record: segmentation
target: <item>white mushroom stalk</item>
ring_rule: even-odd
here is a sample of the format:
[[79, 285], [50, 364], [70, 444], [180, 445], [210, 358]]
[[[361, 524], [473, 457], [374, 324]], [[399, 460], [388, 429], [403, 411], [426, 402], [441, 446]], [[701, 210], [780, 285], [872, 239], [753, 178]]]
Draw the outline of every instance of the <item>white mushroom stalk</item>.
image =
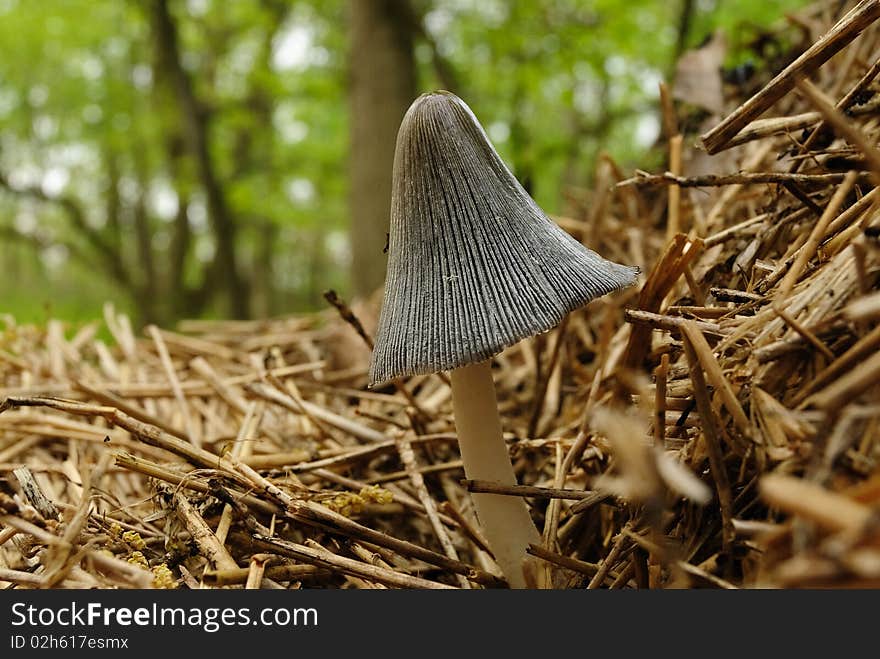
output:
[[[369, 375], [371, 387], [403, 376], [451, 371], [455, 418], [466, 476], [513, 486], [515, 477], [502, 436], [489, 360], [508, 346], [554, 327], [568, 314], [594, 298], [634, 283], [639, 269], [609, 262], [571, 237], [546, 216], [503, 163], [473, 113], [461, 99], [446, 91], [419, 96], [405, 115], [398, 135], [394, 162], [388, 267], [382, 308]], [[523, 499], [500, 495], [474, 494], [478, 517], [501, 570], [512, 587], [527, 586], [523, 572], [528, 544], [540, 541]]]
[[[496, 394], [489, 361], [451, 370], [452, 395], [458, 440], [467, 479], [494, 481], [504, 485], [517, 485], [507, 447], [503, 439], [501, 422], [497, 409]], [[495, 555], [495, 559], [512, 588], [524, 588], [528, 585], [525, 570], [526, 551], [529, 544], [540, 544], [541, 538], [522, 498], [493, 494], [473, 493], [472, 497], [486, 538]]]

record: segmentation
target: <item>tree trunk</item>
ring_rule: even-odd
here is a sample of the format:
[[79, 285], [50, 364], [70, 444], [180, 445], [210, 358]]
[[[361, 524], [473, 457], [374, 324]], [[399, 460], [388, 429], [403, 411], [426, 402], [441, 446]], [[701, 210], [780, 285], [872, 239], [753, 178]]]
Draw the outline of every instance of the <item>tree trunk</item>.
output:
[[279, 243], [280, 233], [279, 226], [270, 220], [260, 219], [253, 219], [254, 224], [258, 225], [256, 229], [256, 240], [253, 268], [253, 279], [252, 310], [254, 318], [268, 318], [274, 314], [274, 300], [276, 291], [274, 261], [275, 251]]
[[392, 167], [397, 131], [403, 115], [415, 96], [416, 84], [411, 13], [407, 0], [350, 0], [350, 90], [349, 94], [351, 137], [350, 164], [351, 187], [350, 198], [350, 234], [352, 254], [352, 282], [355, 295], [366, 296], [382, 285], [385, 276], [386, 260], [383, 250], [389, 223]]
[[195, 93], [192, 81], [182, 64], [176, 24], [168, 8], [166, 0], [153, 0], [152, 7], [153, 29], [160, 63], [174, 91], [183, 119], [184, 136], [195, 162], [201, 186], [205, 195], [210, 220], [216, 243], [215, 261], [220, 278], [218, 282], [227, 296], [228, 303], [226, 311], [235, 317], [244, 318], [249, 317], [249, 300], [247, 283], [240, 273], [236, 255], [237, 226], [224, 196], [220, 180], [209, 149], [209, 129], [206, 109]]
[[136, 249], [137, 275], [135, 279], [140, 300], [138, 307], [140, 320], [146, 323], [161, 323], [167, 319], [161, 308], [164, 296], [159, 297], [160, 284], [154, 258], [152, 243], [153, 234], [146, 202], [149, 184], [149, 177], [144, 156], [145, 150], [140, 150], [134, 154], [135, 167], [139, 191], [133, 210], [134, 234]]
[[682, 0], [679, 16], [676, 43], [672, 65], [674, 67], [679, 58], [686, 50], [691, 27], [693, 20], [696, 7], [695, 0]]

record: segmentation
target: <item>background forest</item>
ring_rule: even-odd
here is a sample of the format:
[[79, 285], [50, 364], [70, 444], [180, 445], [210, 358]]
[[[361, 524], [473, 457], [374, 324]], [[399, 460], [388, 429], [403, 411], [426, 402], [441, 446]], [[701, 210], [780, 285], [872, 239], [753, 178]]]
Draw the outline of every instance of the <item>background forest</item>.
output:
[[725, 67], [733, 73], [760, 59], [761, 30], [802, 2], [779, 0], [578, 1], [426, 0], [0, 0], [0, 310], [24, 321], [95, 318], [108, 298], [142, 322], [168, 323], [185, 316], [257, 317], [319, 307], [323, 290], [334, 288], [347, 296], [366, 296], [382, 284], [392, 156], [397, 125], [415, 95], [439, 86], [456, 92], [470, 104], [515, 174], [549, 213], [565, 214], [571, 205], [584, 203], [598, 153], [606, 150], [624, 168], [647, 168], [661, 161], [649, 152], [660, 133], [657, 83], [671, 77], [678, 57], [722, 29], [728, 45]]

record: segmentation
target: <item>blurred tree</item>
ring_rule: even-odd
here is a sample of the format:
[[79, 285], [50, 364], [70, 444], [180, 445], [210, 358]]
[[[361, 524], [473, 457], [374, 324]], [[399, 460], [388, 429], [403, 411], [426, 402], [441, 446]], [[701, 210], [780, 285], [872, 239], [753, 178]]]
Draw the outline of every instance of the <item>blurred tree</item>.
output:
[[[209, 148], [209, 115], [203, 103], [196, 95], [189, 75], [182, 65], [177, 28], [168, 8], [167, 0], [151, 0], [149, 10], [156, 51], [157, 71], [161, 80], [171, 87], [182, 119], [183, 138], [195, 163], [201, 188], [204, 193], [216, 243], [216, 253], [206, 276], [218, 294], [227, 297], [226, 312], [234, 317], [249, 317], [249, 309], [247, 285], [239, 271], [236, 253], [237, 222], [230, 210], [216, 171], [216, 165]], [[155, 281], [155, 272], [152, 267], [152, 251], [144, 245], [141, 258], [148, 269], [148, 281]], [[145, 219], [138, 223], [140, 243], [146, 243], [150, 236]], [[181, 241], [188, 242], [187, 230], [183, 230], [174, 236]], [[181, 256], [184, 252], [178, 244], [173, 249]]]
[[[149, 0], [94, 3], [82, 0], [38, 4], [1, 0], [0, 40], [16, 57], [0, 61], [0, 193], [0, 236], [33, 251], [9, 248], [0, 252], [0, 266], [14, 263], [37, 296], [22, 295], [17, 306], [31, 304], [38, 297], [58, 308], [68, 304], [55, 293], [70, 287], [74, 307], [110, 298], [138, 312], [138, 321], [168, 322], [182, 316], [272, 314], [287, 308], [314, 305], [327, 285], [339, 287], [346, 277], [325, 257], [328, 249], [340, 250], [338, 238], [344, 221], [345, 180], [336, 166], [344, 152], [344, 111], [325, 112], [317, 100], [344, 96], [343, 35], [336, 29], [343, 17], [341, 0], [315, 6], [278, 0], [223, 5], [205, 0]], [[39, 280], [50, 282], [48, 288], [34, 287]], [[12, 300], [8, 283], [2, 297]]]
[[694, 47], [716, 29], [750, 24], [729, 40], [737, 62], [749, 57], [750, 36], [799, 0], [680, 1], [672, 3], [608, 0], [322, 0], [0, 0], [0, 269], [0, 309], [36, 319], [49, 313], [70, 317], [94, 317], [106, 298], [137, 313], [137, 321], [169, 322], [184, 316], [273, 314], [320, 305], [324, 288], [369, 295], [382, 282], [392, 156], [399, 120], [416, 93], [439, 87], [458, 92], [474, 108], [502, 155], [546, 210], [563, 214], [574, 199], [580, 204], [600, 148], [609, 152], [625, 167], [637, 159], [641, 167], [659, 131], [656, 107], [657, 82], [668, 72], [678, 49]]
[[350, 153], [352, 280], [355, 294], [366, 296], [382, 285], [385, 275], [385, 259], [383, 253], [389, 222], [391, 187], [391, 173], [397, 132], [401, 119], [416, 93], [416, 74], [413, 47], [413, 19], [409, 0], [350, 0], [350, 38], [349, 51], [350, 73], [349, 93], [351, 142]]

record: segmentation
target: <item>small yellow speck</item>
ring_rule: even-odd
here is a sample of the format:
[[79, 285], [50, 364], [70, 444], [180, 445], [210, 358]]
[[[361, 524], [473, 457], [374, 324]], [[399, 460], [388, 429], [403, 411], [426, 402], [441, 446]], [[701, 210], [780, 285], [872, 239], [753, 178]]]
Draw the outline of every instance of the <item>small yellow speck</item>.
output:
[[122, 540], [137, 550], [141, 550], [145, 548], [146, 544], [137, 531], [127, 531], [122, 534]]
[[128, 564], [136, 565], [144, 568], [145, 569], [149, 569], [149, 564], [147, 560], [143, 554], [139, 551], [133, 551], [129, 556], [127, 560]]
[[390, 504], [393, 500], [393, 494], [389, 491], [377, 485], [371, 485], [361, 489], [359, 495], [366, 501], [379, 504]]
[[176, 581], [172, 572], [165, 562], [160, 564], [155, 566], [151, 570], [154, 576], [153, 583], [153, 587], [160, 589], [173, 589], [177, 587]]

